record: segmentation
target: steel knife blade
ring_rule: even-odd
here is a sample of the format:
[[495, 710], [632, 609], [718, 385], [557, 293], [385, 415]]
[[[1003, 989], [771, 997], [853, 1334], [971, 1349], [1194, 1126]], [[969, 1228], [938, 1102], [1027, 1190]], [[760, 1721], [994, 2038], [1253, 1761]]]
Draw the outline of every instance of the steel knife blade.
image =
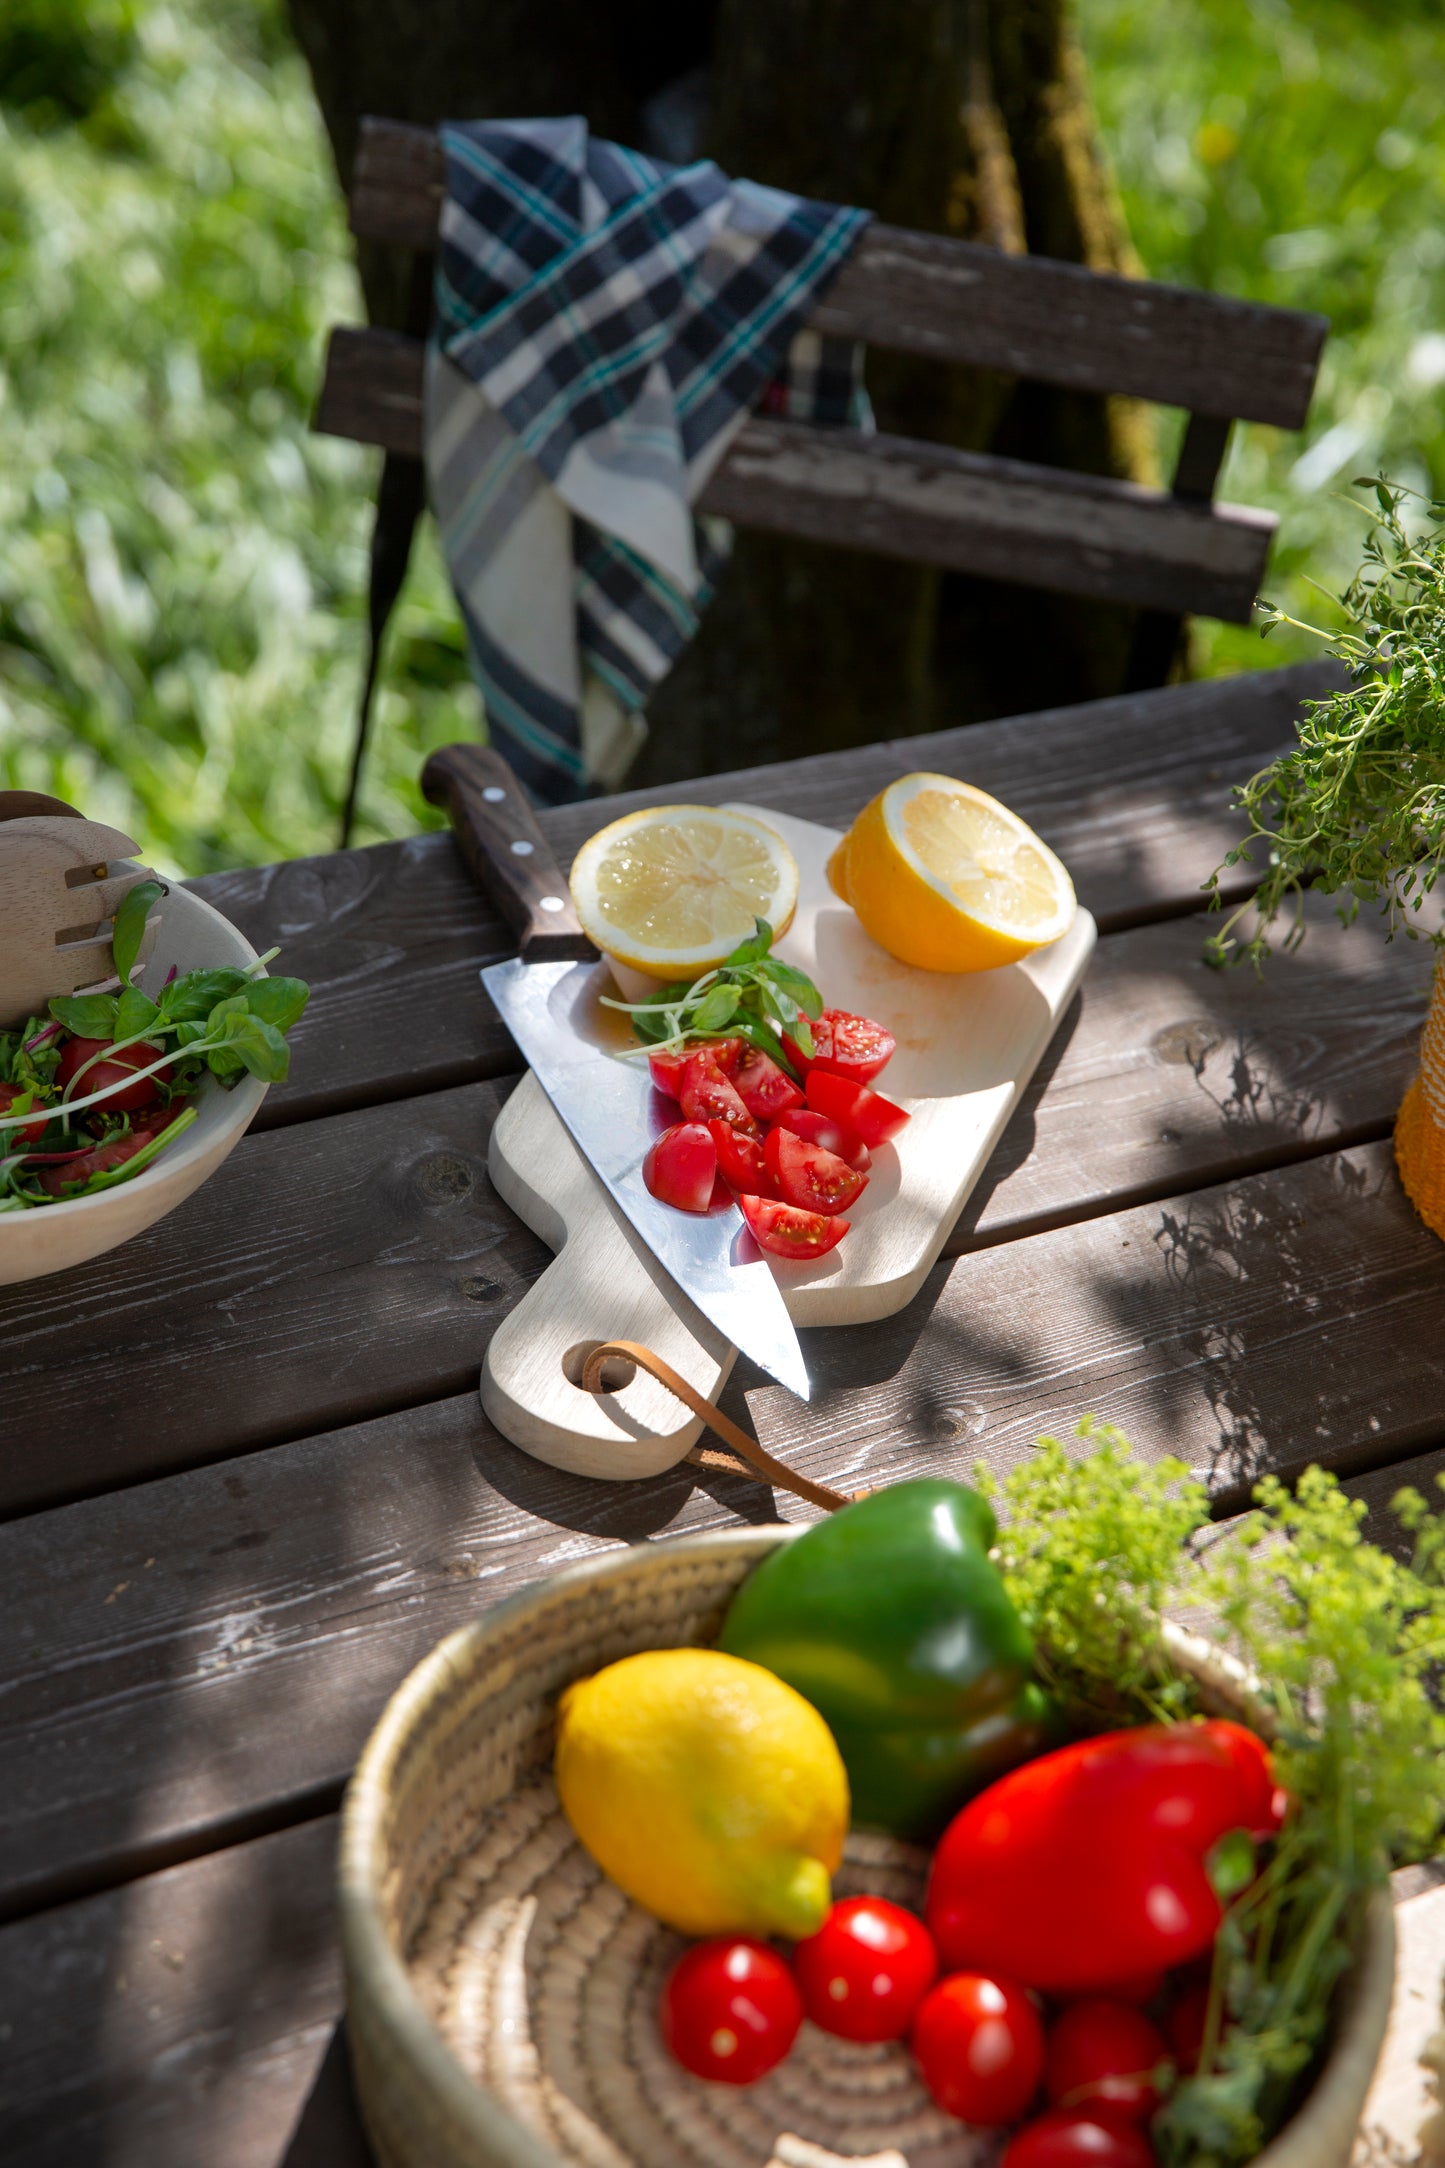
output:
[[521, 957], [483, 968], [480, 977], [513, 1038], [594, 1173], [652, 1253], [689, 1299], [735, 1347], [761, 1369], [805, 1401], [810, 1387], [799, 1342], [777, 1283], [734, 1204], [703, 1214], [681, 1212], [652, 1197], [642, 1178], [642, 1162], [656, 1132], [652, 1114], [653, 1090], [644, 1060], [623, 1060], [606, 1045], [606, 1017], [597, 1000], [603, 975], [596, 964], [573, 961], [528, 962]]

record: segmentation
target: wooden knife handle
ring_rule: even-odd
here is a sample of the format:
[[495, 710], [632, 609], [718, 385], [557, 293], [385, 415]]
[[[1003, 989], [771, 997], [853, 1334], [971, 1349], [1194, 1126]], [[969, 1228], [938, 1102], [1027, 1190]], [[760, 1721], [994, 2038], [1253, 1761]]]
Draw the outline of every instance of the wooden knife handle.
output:
[[566, 883], [521, 786], [503, 757], [492, 748], [459, 742], [432, 753], [422, 770], [421, 789], [430, 804], [445, 805], [462, 855], [473, 878], [487, 891], [517, 937], [520, 956], [530, 962], [592, 959], [598, 953], [581, 928]]

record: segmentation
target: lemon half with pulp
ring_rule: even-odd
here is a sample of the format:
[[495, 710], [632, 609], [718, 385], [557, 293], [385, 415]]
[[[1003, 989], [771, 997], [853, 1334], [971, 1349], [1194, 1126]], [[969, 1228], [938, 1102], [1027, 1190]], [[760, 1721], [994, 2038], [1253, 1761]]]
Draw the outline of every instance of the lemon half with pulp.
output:
[[996, 968], [1061, 938], [1075, 919], [1076, 900], [1070, 877], [1057, 856], [1010, 810], [978, 788], [946, 776], [922, 772], [900, 777], [862, 810], [828, 862], [828, 879], [836, 894], [851, 905], [873, 940], [901, 961], [937, 972], [960, 973]]
[[676, 805], [643, 809], [622, 817], [590, 838], [578, 853], [569, 875], [572, 896], [584, 930], [597, 947], [622, 964], [663, 982], [690, 979], [719, 964], [764, 918], [779, 937], [793, 919], [800, 883], [796, 861], [780, 835], [757, 818], [724, 808]]

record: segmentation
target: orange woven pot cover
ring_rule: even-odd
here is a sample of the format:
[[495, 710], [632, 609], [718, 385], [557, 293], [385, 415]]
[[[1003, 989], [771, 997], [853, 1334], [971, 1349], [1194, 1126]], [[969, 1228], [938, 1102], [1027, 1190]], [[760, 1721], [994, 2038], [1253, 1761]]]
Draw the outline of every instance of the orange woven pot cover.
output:
[[1445, 1239], [1445, 964], [1444, 960], [1436, 967], [1431, 1002], [1422, 1036], [1419, 1072], [1409, 1087], [1400, 1108], [1394, 1132], [1395, 1153], [1404, 1188], [1423, 1220], [1435, 1233]]

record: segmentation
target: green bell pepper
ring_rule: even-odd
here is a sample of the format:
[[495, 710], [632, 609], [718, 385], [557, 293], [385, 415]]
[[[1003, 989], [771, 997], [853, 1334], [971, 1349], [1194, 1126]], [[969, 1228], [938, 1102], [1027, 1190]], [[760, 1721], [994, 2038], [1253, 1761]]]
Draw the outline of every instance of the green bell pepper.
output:
[[818, 1709], [834, 1734], [847, 1768], [855, 1820], [916, 1841], [935, 1836], [964, 1800], [1052, 1742], [1052, 1704], [1033, 1678], [1033, 1646], [988, 1555], [996, 1535], [995, 1516], [982, 1496], [953, 1480], [919, 1479], [883, 1489], [843, 1508], [773, 1552], [743, 1583], [730, 1606], [718, 1644], [726, 1652], [758, 1663], [788, 1682]]

